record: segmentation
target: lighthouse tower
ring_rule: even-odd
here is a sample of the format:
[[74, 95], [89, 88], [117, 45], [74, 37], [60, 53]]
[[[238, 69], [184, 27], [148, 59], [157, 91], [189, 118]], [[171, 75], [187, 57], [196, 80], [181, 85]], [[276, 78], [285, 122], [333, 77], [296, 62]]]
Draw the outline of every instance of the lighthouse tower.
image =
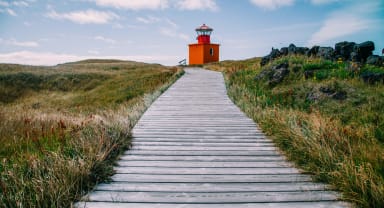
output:
[[210, 36], [213, 30], [213, 29], [204, 24], [203, 25], [197, 28], [196, 27], [197, 37], [198, 43], [190, 44], [189, 45], [189, 65], [203, 64], [211, 62], [215, 62], [219, 61], [219, 44], [212, 44], [210, 41]]

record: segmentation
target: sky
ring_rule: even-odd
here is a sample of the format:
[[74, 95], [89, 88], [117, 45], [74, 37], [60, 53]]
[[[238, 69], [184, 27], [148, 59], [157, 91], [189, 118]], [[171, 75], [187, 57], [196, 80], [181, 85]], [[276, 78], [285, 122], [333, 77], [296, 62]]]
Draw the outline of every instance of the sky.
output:
[[188, 44], [197, 42], [195, 29], [204, 23], [213, 28], [210, 42], [220, 44], [220, 60], [238, 60], [267, 55], [272, 47], [277, 48], [285, 47], [292, 43], [298, 46], [311, 47], [315, 45], [334, 47], [335, 43], [342, 41], [351, 41], [359, 43], [369, 40], [374, 41], [376, 49], [373, 53], [381, 55], [381, 50], [384, 46], [384, 0], [0, 0], [0, 63], [13, 63], [35, 65], [52, 65], [92, 58], [120, 59], [162, 64], [171, 66], [188, 57]]

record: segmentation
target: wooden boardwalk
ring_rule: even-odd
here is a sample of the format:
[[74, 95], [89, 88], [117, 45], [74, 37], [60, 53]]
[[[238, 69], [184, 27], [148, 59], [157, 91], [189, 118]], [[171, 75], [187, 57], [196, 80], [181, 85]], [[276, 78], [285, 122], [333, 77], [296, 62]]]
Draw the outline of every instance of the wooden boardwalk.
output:
[[253, 121], [245, 116], [231, 101], [227, 96], [223, 78], [220, 73], [196, 68], [188, 68], [185, 75], [181, 78], [160, 97], [153, 104], [143, 116], [133, 130], [134, 139], [132, 148], [123, 155], [115, 168], [116, 173], [112, 178], [113, 182], [99, 185], [85, 197], [85, 202], [78, 203], [77, 207], [98, 208], [103, 207], [162, 208], [225, 208], [264, 207], [347, 207], [346, 203], [338, 201], [338, 194], [327, 189], [325, 185], [312, 182], [310, 176], [302, 174], [288, 162], [284, 158], [277, 150], [272, 142], [267, 138]]

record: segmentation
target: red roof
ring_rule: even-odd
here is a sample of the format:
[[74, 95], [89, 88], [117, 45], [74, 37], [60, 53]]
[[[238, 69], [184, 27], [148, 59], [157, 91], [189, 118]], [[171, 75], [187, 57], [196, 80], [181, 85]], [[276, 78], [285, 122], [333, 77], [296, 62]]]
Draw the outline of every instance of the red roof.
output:
[[196, 31], [212, 31], [213, 29], [204, 24], [203, 25], [197, 28], [196, 27]]

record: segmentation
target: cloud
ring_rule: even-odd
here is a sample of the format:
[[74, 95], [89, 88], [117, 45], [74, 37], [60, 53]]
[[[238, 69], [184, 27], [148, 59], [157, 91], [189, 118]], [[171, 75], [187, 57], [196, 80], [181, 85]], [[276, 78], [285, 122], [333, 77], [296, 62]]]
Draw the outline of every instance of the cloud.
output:
[[24, 47], [30, 47], [30, 48], [34, 47], [38, 47], [40, 45], [36, 42], [32, 41], [23, 41], [25, 42], [15, 40], [15, 39], [6, 40], [0, 39], [0, 44], [4, 44], [13, 46]]
[[159, 30], [162, 35], [170, 37], [175, 37], [186, 41], [190, 40], [189, 36], [185, 34], [181, 33], [180, 33], [176, 30], [171, 28], [167, 28], [163, 27], [164, 28], [160, 28], [160, 30]]
[[30, 5], [25, 1], [16, 1], [12, 3], [14, 4], [13, 5], [20, 7], [27, 7]]
[[177, 24], [169, 19], [164, 19], [163, 21], [165, 24], [165, 26], [160, 27], [159, 32], [163, 35], [169, 37], [178, 38], [187, 41], [190, 39], [189, 36], [183, 33], [180, 33], [178, 30], [179, 28]]
[[140, 10], [145, 9], [153, 10], [162, 9], [168, 8], [168, 0], [91, 0], [94, 1], [97, 5], [101, 6], [112, 7], [120, 9]]
[[364, 2], [358, 1], [355, 5], [339, 10], [330, 14], [325, 20], [319, 30], [314, 33], [308, 41], [309, 45], [321, 44], [330, 40], [336, 39], [342, 37], [353, 34], [372, 28], [377, 27], [374, 23], [377, 21], [372, 16], [377, 10], [381, 6], [374, 2]]
[[103, 37], [104, 36], [96, 36], [95, 35], [94, 40], [97, 40], [105, 42], [110, 44], [114, 44], [117, 42], [115, 40]]
[[286, 6], [290, 6], [294, 4], [294, 0], [250, 0], [251, 3], [258, 7], [269, 10], [274, 10], [280, 7]]
[[151, 24], [156, 23], [161, 21], [161, 19], [156, 17], [150, 16], [146, 17], [137, 17], [136, 20], [145, 24]]
[[53, 19], [63, 20], [69, 20], [75, 23], [82, 24], [104, 24], [108, 23], [113, 20], [119, 18], [119, 16], [112, 12], [108, 12], [98, 11], [90, 9], [83, 11], [75, 11], [67, 13], [57, 13], [57, 12], [53, 10], [49, 12], [46, 16]]
[[[5, 53], [0, 53], [0, 63], [13, 63], [18, 64], [41, 65], [54, 65], [62, 63], [72, 62], [77, 61], [88, 59], [111, 59], [128, 60], [144, 62], [151, 63], [176, 64], [179, 57], [171, 55], [145, 55], [123, 56], [100, 56], [95, 54], [91, 55], [79, 55], [59, 53], [45, 52], [18, 51], [17, 52]], [[87, 52], [91, 52], [92, 54], [92, 50]]]
[[13, 10], [9, 8], [7, 8], [6, 11], [9, 15], [13, 16], [17, 16], [17, 15], [14, 10]]
[[177, 8], [183, 10], [206, 10], [217, 11], [218, 9], [218, 7], [215, 1], [213, 0], [184, 0], [176, 2], [176, 6]]
[[9, 5], [9, 3], [4, 1], [0, 1], [0, 6], [4, 7], [8, 7]]
[[26, 51], [17, 51], [19, 52], [15, 52], [0, 54], [0, 62], [5, 63], [27, 64], [36, 65], [54, 65], [59, 63], [63, 63], [69, 61], [77, 60], [77, 56], [70, 55], [66, 54], [57, 54], [48, 52], [42, 53]]

